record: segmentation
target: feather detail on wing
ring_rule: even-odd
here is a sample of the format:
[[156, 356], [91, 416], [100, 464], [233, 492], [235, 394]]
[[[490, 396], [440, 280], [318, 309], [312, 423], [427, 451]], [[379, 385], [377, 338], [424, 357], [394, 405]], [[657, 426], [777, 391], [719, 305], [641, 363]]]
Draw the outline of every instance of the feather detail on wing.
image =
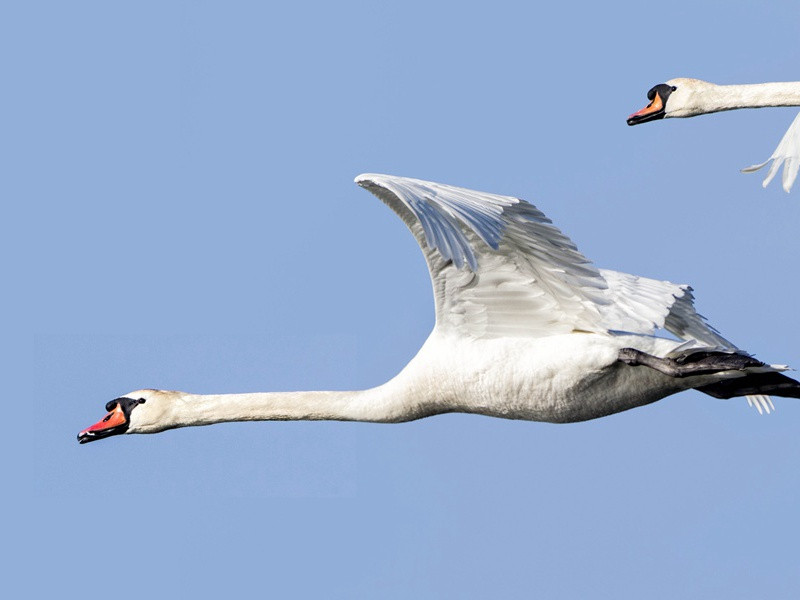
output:
[[767, 187], [783, 164], [782, 187], [787, 193], [791, 190], [800, 169], [800, 112], [796, 117], [783, 137], [772, 156], [764, 162], [744, 168], [742, 172], [748, 173], [756, 171], [766, 166], [771, 161], [772, 163], [762, 184], [763, 187]]
[[609, 270], [601, 269], [600, 273], [608, 283], [608, 295], [612, 303], [604, 312], [604, 321], [608, 328], [644, 334], [651, 333], [660, 328], [668, 331], [680, 339], [688, 341], [693, 340], [704, 346], [726, 350], [737, 350], [736, 346], [720, 335], [718, 331], [707, 323], [706, 319], [695, 311], [693, 289], [688, 285], [657, 280]]
[[605, 293], [606, 283], [594, 266], [552, 222], [534, 206], [517, 198], [475, 191], [431, 182], [385, 175], [365, 174], [356, 178], [356, 182], [380, 198], [404, 220], [424, 252], [433, 284], [437, 325], [441, 329], [475, 337], [534, 337], [570, 332], [574, 330], [604, 331], [597, 307], [607, 303]]

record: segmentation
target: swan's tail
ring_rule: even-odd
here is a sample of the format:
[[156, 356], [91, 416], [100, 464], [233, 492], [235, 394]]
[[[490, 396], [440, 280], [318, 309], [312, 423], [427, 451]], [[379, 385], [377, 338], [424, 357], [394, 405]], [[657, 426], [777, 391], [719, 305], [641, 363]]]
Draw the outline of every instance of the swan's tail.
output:
[[747, 372], [744, 376], [725, 380], [695, 388], [700, 391], [717, 398], [726, 399], [739, 396], [747, 396], [749, 402], [760, 411], [765, 409], [768, 413], [770, 408], [774, 408], [769, 400], [764, 401], [760, 396], [771, 395], [783, 397], [800, 398], [800, 382], [793, 379], [776, 371], [767, 372]]
[[749, 404], [757, 409], [759, 413], [768, 412], [775, 409], [768, 395], [785, 397], [800, 398], [800, 382], [781, 374], [789, 368], [784, 365], [768, 365], [743, 352], [713, 348], [686, 348], [683, 344], [662, 359], [631, 348], [620, 349], [619, 360], [632, 366], [645, 365], [673, 377], [684, 377], [730, 373], [730, 377], [713, 383], [696, 386], [695, 389], [717, 398], [726, 399], [739, 396], [746, 396]]
[[744, 353], [698, 351], [682, 356], [678, 360], [684, 364], [697, 362], [710, 365], [716, 363], [724, 370], [729, 367], [744, 372], [743, 376], [733, 378], [694, 388], [713, 397], [727, 399], [734, 397], [745, 396], [749, 405], [757, 409], [760, 414], [769, 414], [776, 409], [769, 396], [800, 398], [800, 382], [780, 373], [789, 369], [786, 365], [768, 365]]

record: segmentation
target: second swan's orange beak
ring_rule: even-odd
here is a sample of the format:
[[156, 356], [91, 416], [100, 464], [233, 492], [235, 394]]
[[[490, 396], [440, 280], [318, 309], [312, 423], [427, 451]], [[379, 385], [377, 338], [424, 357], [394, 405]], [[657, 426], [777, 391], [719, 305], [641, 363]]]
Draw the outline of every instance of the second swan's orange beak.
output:
[[653, 100], [647, 106], [632, 114], [627, 119], [627, 124], [630, 126], [649, 121], [661, 117], [664, 108], [664, 104], [659, 93], [657, 91], [654, 95]]
[[119, 401], [114, 408], [110, 410], [106, 416], [101, 420], [93, 425], [85, 429], [78, 434], [78, 440], [81, 444], [112, 435], [115, 433], [121, 433], [120, 428], [127, 428], [127, 419]]

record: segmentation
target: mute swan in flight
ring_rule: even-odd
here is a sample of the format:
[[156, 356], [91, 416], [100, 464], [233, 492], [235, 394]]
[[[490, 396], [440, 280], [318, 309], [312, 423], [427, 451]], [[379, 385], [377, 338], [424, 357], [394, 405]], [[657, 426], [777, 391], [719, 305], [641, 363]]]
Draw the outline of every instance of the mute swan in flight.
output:
[[[154, 433], [173, 428], [230, 421], [320, 419], [380, 422], [403, 422], [446, 412], [464, 412], [516, 419], [565, 423], [597, 418], [654, 402], [677, 392], [693, 388], [720, 399], [748, 394], [760, 411], [773, 406], [766, 394], [800, 398], [800, 383], [781, 374], [785, 366], [764, 364], [736, 348], [695, 312], [691, 287], [596, 268], [544, 214], [524, 200], [413, 179], [365, 173], [355, 181], [387, 204], [406, 223], [425, 254], [433, 285], [436, 321], [433, 331], [416, 356], [397, 376], [381, 386], [361, 391], [324, 391], [205, 395], [153, 390], [138, 390], [106, 403], [107, 416], [78, 434], [81, 444], [122, 433]], [[653, 336], [656, 328], [664, 328], [679, 340]]]
[[[664, 118], [687, 117], [735, 109], [788, 106], [800, 106], [800, 82], [787, 82], [739, 85], [718, 85], [695, 79], [677, 78], [655, 86], [649, 90], [647, 96], [650, 102], [646, 107], [630, 115], [626, 120], [629, 126]], [[762, 186], [766, 187], [772, 180], [779, 169], [784, 164], [782, 188], [789, 193], [800, 169], [800, 114], [798, 114], [770, 158], [765, 162], [742, 169], [743, 172], [754, 172], [772, 162]]]

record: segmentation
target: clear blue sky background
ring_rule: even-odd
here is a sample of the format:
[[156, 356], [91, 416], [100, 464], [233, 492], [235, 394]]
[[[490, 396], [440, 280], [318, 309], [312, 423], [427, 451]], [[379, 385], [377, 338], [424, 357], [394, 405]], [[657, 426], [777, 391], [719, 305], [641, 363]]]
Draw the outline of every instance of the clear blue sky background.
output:
[[742, 111], [628, 128], [624, 117], [644, 105], [648, 88], [676, 75], [729, 84], [799, 78], [798, 2], [636, 2], [607, 3], [396, 3], [138, 2], [31, 2], [5, 6], [0, 24], [5, 78], [3, 139], [4, 255], [15, 288], [6, 290], [10, 381], [5, 399], [7, 459], [15, 486], [6, 490], [7, 581], [27, 597], [113, 597], [514, 598], [800, 598], [800, 401], [777, 399], [777, 414], [762, 418], [741, 399], [723, 402], [694, 392], [596, 422], [559, 426], [452, 414], [398, 426], [345, 423], [236, 423], [77, 445], [75, 433], [102, 417], [104, 402], [142, 386], [206, 393], [368, 387], [390, 378], [413, 356], [433, 325], [431, 293], [422, 255], [398, 218], [351, 180], [362, 171], [388, 172], [525, 197], [538, 205], [600, 266], [695, 285], [699, 309], [728, 337], [764, 360], [800, 365], [798, 294], [800, 188], [789, 195], [737, 170], [769, 157], [797, 110]]

